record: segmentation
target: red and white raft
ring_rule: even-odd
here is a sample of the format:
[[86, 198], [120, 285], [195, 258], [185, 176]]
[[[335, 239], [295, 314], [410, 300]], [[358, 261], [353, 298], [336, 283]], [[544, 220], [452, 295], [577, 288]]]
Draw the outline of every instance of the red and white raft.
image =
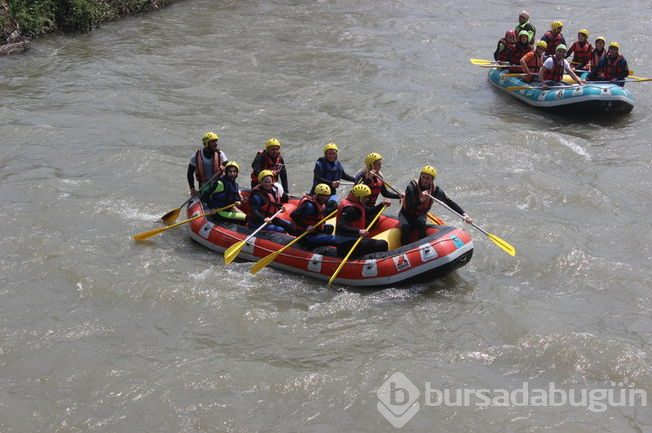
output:
[[[462, 229], [450, 226], [434, 226], [427, 231], [427, 237], [401, 247], [399, 223], [396, 218], [382, 215], [371, 234], [376, 239], [383, 239], [389, 242], [389, 252], [369, 254], [356, 259], [349, 259], [334, 282], [341, 285], [368, 287], [377, 287], [426, 281], [443, 276], [468, 263], [473, 254], [473, 243], [470, 235]], [[297, 242], [281, 254], [269, 266], [328, 281], [343, 259], [336, 256], [336, 247], [322, 247], [310, 249]], [[243, 240], [254, 231], [246, 226], [208, 216], [189, 222], [190, 237], [198, 243], [214, 251], [223, 252], [235, 243]], [[262, 230], [245, 245], [238, 257], [250, 261], [255, 261], [287, 245], [294, 237], [286, 234]], [[205, 213], [205, 208], [197, 197], [188, 203], [188, 218]], [[300, 200], [290, 196], [290, 202], [284, 205], [286, 211], [280, 217], [290, 220], [289, 216]]]

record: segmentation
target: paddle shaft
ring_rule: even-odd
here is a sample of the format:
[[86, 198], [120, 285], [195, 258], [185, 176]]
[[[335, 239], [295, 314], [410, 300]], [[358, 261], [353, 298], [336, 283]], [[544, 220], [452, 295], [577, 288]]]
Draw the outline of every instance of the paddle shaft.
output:
[[[341, 270], [350, 257], [357, 246], [362, 240], [364, 236], [360, 236], [355, 242], [336, 270], [331, 277], [327, 285], [330, 286], [333, 281], [334, 281]], [[374, 225], [379, 218], [387, 206], [383, 206], [378, 213], [366, 228], [366, 232]]]
[[269, 222], [265, 222], [246, 238], [242, 241], [240, 241], [244, 244], [245, 244], [253, 237], [264, 228], [272, 222], [275, 217], [276, 217], [286, 209], [282, 208], [270, 217], [269, 216], [270, 220]]
[[[463, 219], [464, 219], [464, 216], [460, 214], [445, 203], [433, 196], [429, 194], [428, 195], [429, 197], [447, 209], [451, 212]], [[490, 234], [478, 226], [474, 223], [470, 223], [471, 225], [480, 231], [484, 234], [488, 236], [490, 236]]]
[[162, 227], [144, 232], [134, 235], [132, 239], [138, 240], [142, 240], [147, 239], [168, 230], [179, 226], [195, 220], [202, 217], [209, 216], [235, 206], [235, 203], [233, 203], [224, 207], [212, 210], [203, 214], [201, 214], [165, 227]]

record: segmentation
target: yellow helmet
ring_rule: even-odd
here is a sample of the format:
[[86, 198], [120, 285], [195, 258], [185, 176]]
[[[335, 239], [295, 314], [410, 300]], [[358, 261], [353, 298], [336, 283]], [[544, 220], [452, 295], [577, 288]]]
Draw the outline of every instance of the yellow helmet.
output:
[[362, 184], [358, 184], [352, 187], [351, 193], [356, 197], [361, 198], [372, 195], [371, 194], [371, 190], [368, 185]]
[[205, 147], [209, 141], [219, 140], [219, 136], [215, 133], [213, 132], [208, 132], [203, 135], [202, 140], [202, 141]]
[[542, 40], [540, 40], [535, 43], [535, 47], [541, 47], [545, 49], [547, 49], [547, 42]]
[[365, 162], [365, 166], [370, 169], [372, 168], [374, 163], [379, 160], [383, 159], [383, 157], [378, 153], [371, 153], [367, 155], [366, 156], [364, 162]]
[[578, 35], [580, 34], [584, 34], [587, 39], [588, 39], [588, 38], [590, 34], [588, 30], [586, 29], [581, 29], [580, 31], [579, 29]]
[[276, 146], [281, 147], [281, 144], [279, 140], [275, 138], [271, 138], [267, 140], [265, 144], [265, 149], [268, 149], [269, 147]]
[[239, 172], [240, 168], [238, 163], [234, 161], [229, 161], [225, 166], [225, 172], [228, 168], [229, 167], [235, 167], [238, 172]]
[[606, 40], [604, 36], [598, 36], [595, 41], [596, 43], [601, 40], [602, 42], [606, 44]]
[[435, 178], [437, 174], [437, 170], [433, 167], [429, 165], [427, 165], [422, 168], [420, 173], [423, 174], [427, 174]]
[[328, 150], [333, 150], [336, 152], [340, 151], [339, 150], [337, 144], [333, 143], [328, 143], [323, 147], [323, 151], [324, 155]]
[[614, 41], [612, 41], [611, 43], [610, 41], [609, 48], [614, 47], [618, 49], [620, 49], [620, 44], [618, 42]]
[[560, 21], [553, 21], [551, 24], [551, 29], [554, 30], [558, 29], [559, 28], [563, 27], [563, 23]]
[[265, 177], [272, 176], [273, 179], [274, 173], [270, 170], [263, 170], [259, 172], [258, 177], [258, 182], [261, 183]]
[[326, 195], [330, 196], [331, 194], [331, 189], [327, 184], [321, 183], [316, 185], [314, 191], [316, 195]]

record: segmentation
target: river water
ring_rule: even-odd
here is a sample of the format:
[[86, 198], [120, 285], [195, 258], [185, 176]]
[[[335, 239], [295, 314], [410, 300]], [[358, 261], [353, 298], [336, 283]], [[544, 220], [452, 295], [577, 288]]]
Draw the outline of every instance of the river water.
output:
[[[188, 0], [146, 16], [125, 19], [84, 35], [51, 37], [35, 41], [29, 54], [0, 59], [1, 286], [0, 291], [0, 432], [389, 432], [397, 429], [379, 413], [377, 391], [393, 373], [402, 372], [419, 389], [419, 411], [401, 430], [445, 432], [652, 432], [652, 411], [638, 403], [599, 410], [582, 405], [533, 406], [436, 405], [437, 390], [490, 389], [548, 388], [550, 383], [562, 392], [636, 389], [652, 398], [651, 199], [652, 84], [630, 84], [638, 102], [632, 114], [615, 120], [576, 121], [539, 113], [491, 89], [484, 70], [470, 64], [469, 57], [491, 58], [497, 38], [514, 23], [525, 2], [487, 1], [452, 2], [392, 1], [228, 1]], [[519, 252], [513, 259], [471, 227], [476, 249], [471, 263], [446, 278], [421, 285], [377, 291], [330, 291], [323, 283], [269, 269], [251, 276], [248, 263], [224, 264], [221, 256], [191, 242], [185, 229], [172, 230], [139, 245], [130, 236], [158, 226], [158, 218], [187, 199], [186, 166], [204, 131], [218, 131], [225, 154], [245, 167], [270, 135], [282, 139], [292, 193], [302, 193], [310, 184], [312, 166], [325, 142], [338, 142], [341, 160], [350, 173], [359, 169], [364, 155], [374, 150], [385, 155], [384, 176], [403, 187], [426, 162], [439, 168], [438, 183], [484, 228], [513, 244]], [[584, 2], [572, 0], [562, 3], [541, 2], [530, 11], [540, 34], [553, 19], [565, 19], [568, 40], [580, 26], [620, 41], [631, 67], [640, 76], [652, 74], [649, 34], [628, 29], [652, 26], [650, 3], [638, 1], [588, 9]], [[398, 409], [409, 391], [405, 382], [394, 381], [392, 399]], [[441, 208], [436, 210], [452, 223], [461, 225]]]

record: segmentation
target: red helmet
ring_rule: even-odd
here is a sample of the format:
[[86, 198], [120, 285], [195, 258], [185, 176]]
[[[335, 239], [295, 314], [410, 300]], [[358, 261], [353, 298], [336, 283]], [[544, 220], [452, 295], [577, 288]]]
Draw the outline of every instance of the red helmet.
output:
[[513, 38], [515, 39], [516, 38], [516, 34], [514, 30], [508, 30], [507, 32], [506, 30], [505, 37], [506, 39]]

